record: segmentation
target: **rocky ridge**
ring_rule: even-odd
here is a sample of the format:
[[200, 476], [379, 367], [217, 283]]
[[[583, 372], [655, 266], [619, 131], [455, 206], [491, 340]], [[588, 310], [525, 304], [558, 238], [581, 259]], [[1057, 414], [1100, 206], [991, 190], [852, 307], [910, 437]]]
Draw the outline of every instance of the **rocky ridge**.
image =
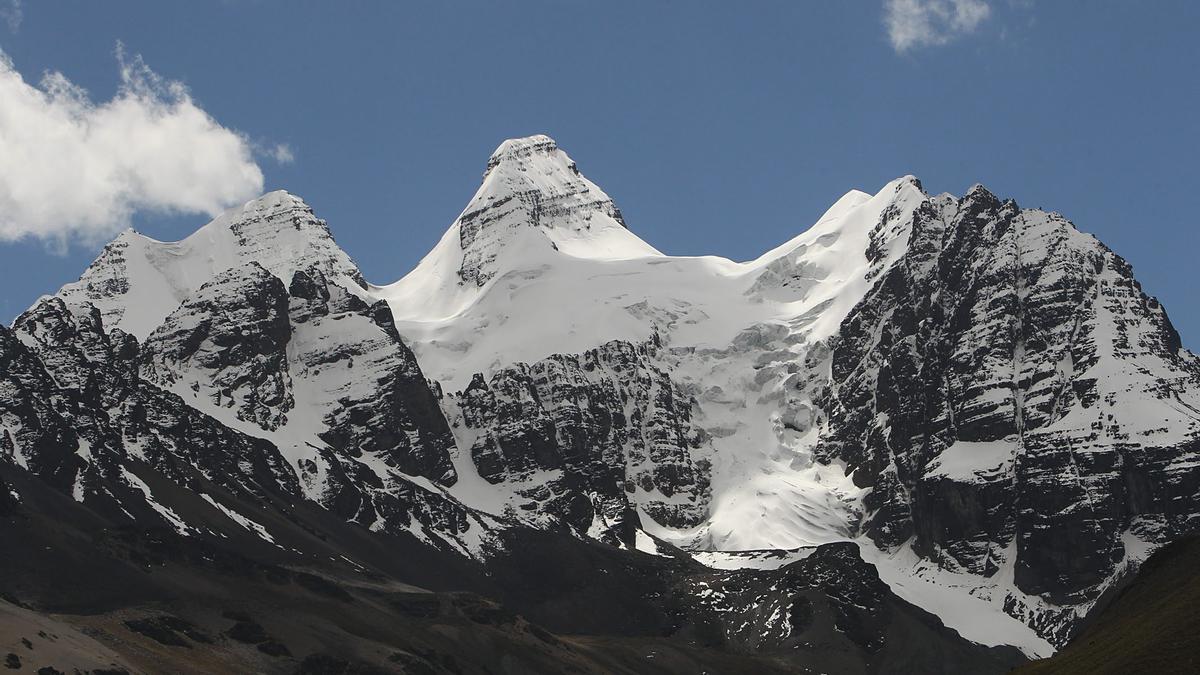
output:
[[845, 321], [833, 347], [831, 382], [821, 403], [829, 418], [818, 456], [845, 461], [857, 484], [866, 488], [864, 532], [885, 548], [906, 545], [948, 567], [991, 578], [1010, 565], [1016, 590], [1061, 606], [1091, 601], [1146, 547], [1174, 539], [1196, 527], [1200, 470], [1194, 461], [1200, 427], [1200, 363], [1182, 345], [1159, 303], [1144, 294], [1124, 261], [1057, 214], [1020, 208], [977, 186], [961, 199], [931, 198], [914, 217], [904, 258], [884, 274]]

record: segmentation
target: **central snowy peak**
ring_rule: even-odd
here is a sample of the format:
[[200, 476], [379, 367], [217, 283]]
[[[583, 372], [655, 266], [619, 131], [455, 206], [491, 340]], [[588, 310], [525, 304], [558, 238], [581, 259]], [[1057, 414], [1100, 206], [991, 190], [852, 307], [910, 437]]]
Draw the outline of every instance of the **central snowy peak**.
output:
[[618, 208], [606, 193], [580, 173], [575, 162], [548, 136], [539, 135], [504, 141], [490, 157], [479, 189], [433, 250], [403, 280], [375, 290], [390, 301], [399, 318], [447, 318], [459, 313], [479, 297], [482, 289], [494, 280], [507, 275], [528, 276], [567, 259], [613, 261], [663, 256], [627, 228]]
[[[518, 362], [534, 362], [555, 353], [580, 353], [609, 340], [643, 341], [658, 333], [670, 346], [724, 347], [743, 329], [765, 321], [794, 321], [808, 340], [831, 335], [844, 315], [867, 289], [871, 234], [886, 211], [897, 224], [926, 198], [915, 178], [903, 177], [886, 185], [874, 196], [854, 189], [845, 195], [803, 233], [753, 261], [739, 262], [716, 256], [683, 257], [663, 255], [630, 232], [609, 195], [581, 175], [570, 157], [548, 136], [506, 140], [490, 157], [481, 187], [441, 240], [413, 271], [394, 284], [368, 289], [372, 296], [388, 301], [402, 335], [418, 355], [426, 372], [452, 390], [466, 386], [473, 375]], [[904, 245], [905, 232], [882, 228], [876, 246]]]
[[537, 248], [547, 246], [572, 257], [600, 259], [620, 259], [659, 255], [661, 254], [629, 231], [612, 199], [580, 173], [574, 161], [548, 136], [537, 135], [506, 141], [490, 156], [482, 185], [456, 222], [463, 259], [458, 273], [464, 282], [482, 286], [503, 267], [496, 264], [508, 248], [521, 247]]

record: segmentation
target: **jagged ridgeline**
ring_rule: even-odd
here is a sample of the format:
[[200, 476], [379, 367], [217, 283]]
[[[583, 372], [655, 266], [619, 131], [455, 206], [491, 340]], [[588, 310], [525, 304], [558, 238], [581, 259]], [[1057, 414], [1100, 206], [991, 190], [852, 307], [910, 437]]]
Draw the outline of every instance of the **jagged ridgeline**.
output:
[[[0, 515], [8, 544], [0, 581], [11, 615], [82, 612], [104, 618], [165, 607], [201, 634], [222, 633], [221, 622], [253, 623], [269, 636], [241, 650], [233, 638], [188, 643], [188, 659], [215, 658], [209, 669], [288, 671], [324, 663], [468, 672], [502, 656], [525, 670], [686, 671], [690, 664], [720, 664], [724, 672], [780, 669], [1002, 671], [1023, 658], [1049, 655], [1075, 635], [1093, 606], [1156, 549], [1195, 530], [1200, 509], [1200, 365], [1121, 258], [1058, 214], [1022, 208], [977, 186], [964, 196], [928, 195], [914, 177], [899, 178], [872, 195], [852, 190], [794, 239], [750, 262], [664, 255], [632, 233], [616, 205], [551, 139], [538, 136], [504, 142], [489, 159], [480, 189], [433, 250], [407, 275], [391, 285], [371, 285], [303, 200], [278, 191], [231, 210], [180, 242], [164, 243], [127, 230], [79, 278], [0, 329]], [[131, 652], [118, 639], [88, 647], [100, 661], [151, 671], [184, 658], [160, 640]], [[647, 666], [647, 644], [662, 657]]]

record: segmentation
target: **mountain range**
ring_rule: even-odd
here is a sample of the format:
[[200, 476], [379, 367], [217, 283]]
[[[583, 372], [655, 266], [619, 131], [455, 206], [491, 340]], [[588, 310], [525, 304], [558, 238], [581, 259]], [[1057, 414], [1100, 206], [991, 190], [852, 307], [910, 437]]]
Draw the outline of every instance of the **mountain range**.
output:
[[844, 195], [797, 237], [751, 261], [665, 255], [636, 236], [610, 198], [546, 135], [504, 141], [487, 162], [481, 186], [439, 242], [411, 272], [389, 285], [370, 284], [308, 204], [280, 190], [228, 211], [180, 242], [160, 242], [128, 229], [108, 244], [78, 280], [41, 299], [0, 333], [0, 639], [20, 668], [115, 672], [1000, 672], [1065, 647], [1154, 551], [1195, 531], [1200, 520], [1200, 364], [1123, 259], [1058, 213], [1023, 208], [976, 185], [963, 196], [927, 194], [914, 176]]

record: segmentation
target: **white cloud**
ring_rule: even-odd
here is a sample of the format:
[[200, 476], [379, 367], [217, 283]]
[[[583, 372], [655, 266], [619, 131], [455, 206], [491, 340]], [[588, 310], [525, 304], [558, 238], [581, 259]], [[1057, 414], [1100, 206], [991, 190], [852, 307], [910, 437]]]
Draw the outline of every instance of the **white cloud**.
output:
[[64, 245], [73, 238], [91, 242], [111, 235], [126, 226], [135, 211], [214, 214], [229, 206], [257, 196], [263, 189], [263, 174], [253, 157], [251, 144], [239, 133], [221, 125], [195, 103], [182, 83], [166, 80], [151, 71], [138, 55], [128, 59], [119, 43], [117, 51], [121, 83], [112, 100], [94, 103], [88, 93], [57, 72], [46, 73], [37, 87], [24, 81], [7, 56], [0, 52], [0, 241], [34, 237]]
[[295, 160], [294, 152], [289, 144], [283, 143], [279, 143], [271, 147], [267, 150], [267, 154], [276, 162], [280, 164], [292, 164]]
[[917, 47], [941, 45], [963, 35], [973, 32], [991, 14], [991, 9], [985, 0], [884, 0], [884, 18], [891, 44], [897, 52], [904, 52]]

